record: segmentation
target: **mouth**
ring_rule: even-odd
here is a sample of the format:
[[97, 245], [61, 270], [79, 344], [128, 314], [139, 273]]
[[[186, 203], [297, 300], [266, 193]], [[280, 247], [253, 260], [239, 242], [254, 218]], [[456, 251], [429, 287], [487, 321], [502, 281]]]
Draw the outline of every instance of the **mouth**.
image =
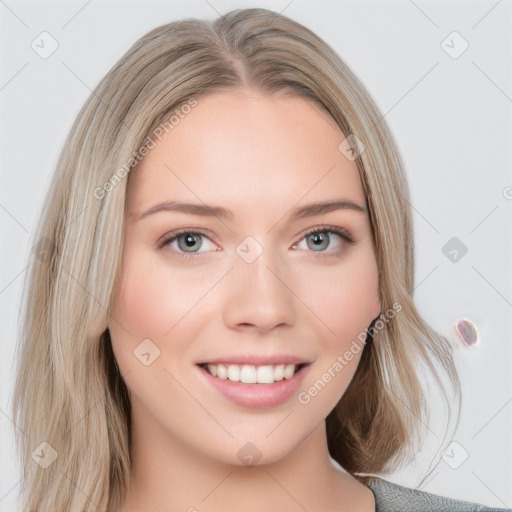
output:
[[232, 382], [237, 382], [245, 384], [273, 384], [285, 380], [290, 380], [305, 367], [310, 363], [301, 363], [297, 364], [289, 363], [284, 363], [272, 365], [238, 364], [227, 364], [199, 363], [198, 366], [202, 367], [212, 376], [221, 380], [228, 380]]
[[196, 365], [204, 382], [236, 405], [252, 409], [272, 408], [287, 403], [298, 391], [313, 363], [300, 360], [294, 357], [274, 357], [245, 355], [240, 357], [234, 357], [229, 360], [221, 359], [197, 363]]

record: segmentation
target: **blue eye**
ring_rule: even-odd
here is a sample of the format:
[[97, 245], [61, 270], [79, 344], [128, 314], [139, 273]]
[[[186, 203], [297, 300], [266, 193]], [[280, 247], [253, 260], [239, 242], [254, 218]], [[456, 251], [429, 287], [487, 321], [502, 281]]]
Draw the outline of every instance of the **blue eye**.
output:
[[[194, 257], [204, 252], [208, 252], [208, 244], [212, 244], [216, 247], [210, 239], [209, 235], [205, 232], [193, 229], [183, 229], [174, 231], [163, 237], [162, 241], [157, 244], [159, 249], [175, 244], [173, 251], [183, 258]], [[307, 248], [312, 252], [325, 253], [330, 254], [331, 251], [325, 251], [332, 244], [332, 234], [336, 238], [340, 239], [339, 243], [353, 243], [352, 237], [345, 229], [335, 226], [325, 226], [323, 227], [315, 227], [305, 233], [299, 241], [305, 240]], [[200, 251], [204, 246], [204, 240], [209, 241], [206, 245], [206, 250]], [[295, 243], [292, 247], [295, 248], [299, 247], [299, 243]], [[218, 250], [218, 247], [212, 250]]]
[[175, 252], [183, 251], [183, 254], [186, 258], [188, 254], [198, 254], [200, 249], [203, 247], [202, 237], [210, 241], [208, 237], [204, 232], [191, 230], [192, 229], [183, 229], [172, 232], [159, 243], [159, 248], [162, 248], [166, 246], [170, 246], [176, 241], [179, 251]]
[[[331, 241], [331, 237], [330, 234], [334, 233], [335, 237], [339, 238], [346, 243], [352, 243], [353, 240], [350, 234], [344, 229], [334, 226], [330, 226], [326, 227], [315, 227], [308, 231], [301, 240], [306, 240], [306, 246], [314, 252], [326, 252], [325, 250], [329, 245]], [[297, 248], [297, 245], [292, 246]]]

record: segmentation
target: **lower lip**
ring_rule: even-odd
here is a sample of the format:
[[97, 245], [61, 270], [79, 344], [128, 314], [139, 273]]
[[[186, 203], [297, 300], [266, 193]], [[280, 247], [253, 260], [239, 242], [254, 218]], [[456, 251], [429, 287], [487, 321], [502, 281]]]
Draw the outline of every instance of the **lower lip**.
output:
[[221, 379], [210, 374], [205, 368], [198, 366], [199, 370], [209, 383], [233, 403], [245, 407], [253, 409], [277, 406], [289, 400], [297, 391], [302, 383], [304, 378], [311, 365], [303, 366], [291, 379], [286, 379], [270, 384], [248, 384]]

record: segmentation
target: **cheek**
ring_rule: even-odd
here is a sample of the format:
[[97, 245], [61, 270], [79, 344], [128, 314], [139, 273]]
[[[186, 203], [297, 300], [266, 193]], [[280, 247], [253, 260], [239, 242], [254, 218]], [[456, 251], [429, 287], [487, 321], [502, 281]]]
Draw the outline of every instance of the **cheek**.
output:
[[[109, 326], [114, 354], [125, 381], [133, 397], [137, 397], [150, 410], [157, 411], [161, 409], [162, 403], [172, 403], [180, 393], [179, 388], [165, 370], [173, 366], [171, 362], [183, 356], [187, 359], [187, 351], [190, 345], [189, 340], [197, 336], [195, 322], [188, 322], [187, 313], [193, 314], [193, 307], [205, 292], [205, 284], [198, 279], [189, 279], [181, 273], [155, 261], [154, 255], [146, 255], [141, 252], [127, 252], [123, 256], [123, 270], [118, 293], [115, 299]], [[144, 362], [144, 354], [149, 355]]]
[[133, 267], [127, 266], [126, 271], [127, 278], [123, 280], [121, 293], [115, 309], [117, 313], [117, 318], [129, 332], [133, 339], [158, 338], [166, 328], [170, 328], [171, 319], [165, 310], [165, 306], [168, 302], [171, 294], [165, 295], [165, 291], [170, 289], [161, 280], [155, 279], [151, 272], [145, 272], [143, 263]]
[[[116, 297], [109, 325], [114, 353], [123, 374], [133, 370], [141, 371], [140, 361], [136, 360], [136, 354], [149, 344], [141, 345], [142, 341], [149, 339], [157, 348], [152, 348], [158, 356], [149, 368], [157, 368], [162, 365], [169, 368], [178, 357], [187, 357], [194, 344], [190, 342], [199, 336], [202, 324], [196, 320], [206, 302], [204, 298], [215, 283], [216, 276], [211, 273], [206, 279], [205, 272], [193, 268], [189, 271], [173, 266], [151, 253], [126, 249], [123, 259], [123, 268], [119, 291]], [[135, 377], [133, 371], [127, 378], [127, 383]]]
[[307, 296], [310, 300], [308, 304], [313, 312], [321, 319], [318, 338], [320, 355], [313, 371], [309, 374], [302, 391], [297, 397], [300, 404], [305, 405], [312, 416], [327, 415], [339, 401], [349, 385], [357, 369], [364, 347], [367, 329], [373, 319], [379, 315], [380, 307], [378, 296], [378, 272], [374, 258], [363, 253], [360, 258], [352, 258], [349, 264], [337, 267], [335, 272], [320, 272], [313, 281], [310, 276], [303, 284], [304, 288], [311, 287], [311, 283], [315, 282], [315, 287]]
[[127, 256], [121, 290], [115, 309], [120, 321], [130, 333], [132, 338], [149, 338], [162, 339], [201, 298], [204, 286], [200, 279], [186, 279], [177, 272], [163, 266], [157, 266], [153, 258], [143, 257], [132, 258]]
[[173, 312], [179, 305], [172, 302], [178, 300], [172, 292], [172, 282], [157, 275], [147, 258], [125, 253], [123, 263], [123, 270], [118, 292], [115, 299], [109, 324], [114, 353], [119, 366], [123, 374], [135, 369], [140, 369], [140, 364], [134, 357], [138, 348], [144, 340], [150, 339], [157, 348], [153, 347], [154, 355], [164, 348], [161, 340], [164, 333], [168, 331], [176, 321]]
[[365, 329], [380, 312], [380, 305], [378, 297], [378, 272], [375, 260], [371, 252], [362, 251], [347, 260], [346, 264], [321, 268], [313, 275], [309, 273], [301, 280], [300, 293], [306, 303], [324, 324], [325, 340], [332, 339], [334, 343], [338, 343], [348, 337], [355, 336], [363, 329]]

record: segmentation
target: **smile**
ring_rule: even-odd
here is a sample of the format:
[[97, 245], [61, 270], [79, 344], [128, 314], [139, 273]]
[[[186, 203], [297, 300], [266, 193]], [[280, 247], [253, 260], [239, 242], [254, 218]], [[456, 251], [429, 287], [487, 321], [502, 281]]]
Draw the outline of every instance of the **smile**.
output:
[[295, 364], [290, 363], [286, 364], [266, 365], [257, 366], [250, 364], [225, 364], [201, 363], [196, 365], [206, 383], [234, 404], [247, 408], [265, 408], [277, 406], [290, 400], [298, 391], [311, 365], [307, 363]]
[[284, 379], [290, 380], [305, 364], [289, 364], [263, 365], [259, 366], [247, 364], [238, 365], [234, 364], [204, 364], [200, 365], [207, 370], [209, 374], [223, 380], [229, 380], [233, 382], [240, 382], [246, 384], [271, 384], [281, 381]]

